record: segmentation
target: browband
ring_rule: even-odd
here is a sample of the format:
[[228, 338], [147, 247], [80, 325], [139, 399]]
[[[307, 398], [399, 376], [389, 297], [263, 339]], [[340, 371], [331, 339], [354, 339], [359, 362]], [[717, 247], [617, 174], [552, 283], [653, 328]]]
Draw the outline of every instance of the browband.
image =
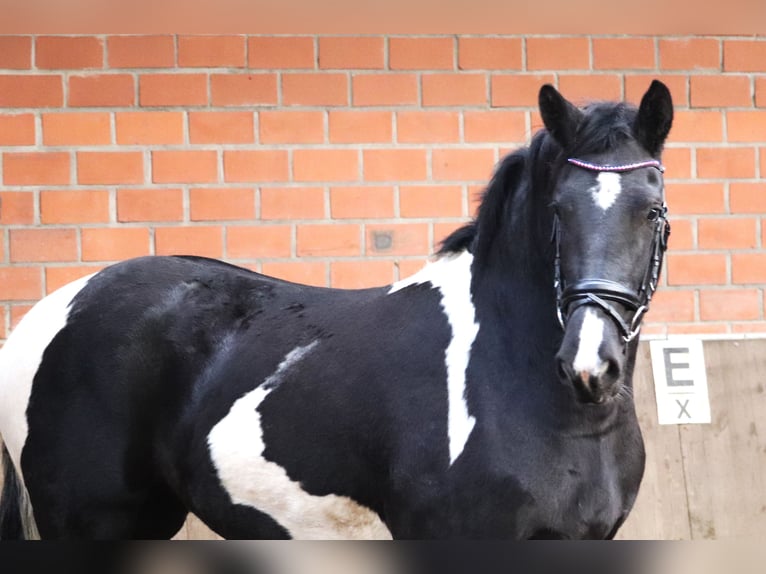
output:
[[575, 166], [592, 171], [603, 172], [624, 172], [646, 167], [653, 167], [662, 172], [666, 170], [659, 160], [648, 160], [629, 164], [617, 165], [602, 165], [590, 163], [576, 158], [568, 158], [567, 161]]

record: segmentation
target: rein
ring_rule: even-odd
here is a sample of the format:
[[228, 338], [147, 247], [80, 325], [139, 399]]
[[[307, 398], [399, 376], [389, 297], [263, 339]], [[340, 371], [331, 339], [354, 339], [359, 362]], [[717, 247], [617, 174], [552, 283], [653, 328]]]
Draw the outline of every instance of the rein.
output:
[[[656, 289], [670, 232], [670, 225], [667, 219], [668, 210], [665, 201], [663, 188], [663, 200], [662, 207], [651, 211], [649, 219], [656, 222], [652, 244], [652, 258], [641, 285], [637, 291], [611, 280], [590, 278], [581, 280], [567, 286], [561, 272], [560, 249], [560, 227], [558, 215], [554, 214], [552, 237], [555, 247], [554, 272], [554, 286], [556, 293], [558, 319], [562, 329], [566, 327], [567, 318], [578, 308], [587, 305], [599, 307], [614, 321], [621, 333], [625, 346], [635, 338], [640, 330], [641, 320], [648, 310], [651, 299]], [[641, 168], [652, 167], [664, 173], [664, 167], [657, 159], [621, 165], [598, 165], [574, 158], [568, 158], [568, 163], [586, 170], [600, 172], [626, 172]], [[629, 322], [614, 308], [613, 303], [621, 305], [633, 315]]]

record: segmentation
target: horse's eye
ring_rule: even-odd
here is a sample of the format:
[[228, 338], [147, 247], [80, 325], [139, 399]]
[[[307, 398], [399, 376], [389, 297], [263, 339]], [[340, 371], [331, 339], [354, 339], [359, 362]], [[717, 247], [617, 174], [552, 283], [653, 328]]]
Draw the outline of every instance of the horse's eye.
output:
[[655, 207], [650, 210], [646, 218], [650, 221], [657, 221], [660, 217], [662, 213], [662, 209], [657, 207]]

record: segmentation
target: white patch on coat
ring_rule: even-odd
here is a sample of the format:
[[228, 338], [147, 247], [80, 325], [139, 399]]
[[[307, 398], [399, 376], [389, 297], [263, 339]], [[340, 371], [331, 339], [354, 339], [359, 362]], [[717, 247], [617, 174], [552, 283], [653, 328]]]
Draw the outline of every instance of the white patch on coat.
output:
[[609, 172], [600, 172], [597, 177], [598, 184], [589, 189], [596, 204], [604, 211], [613, 205], [622, 189], [621, 184], [621, 177], [619, 173]]
[[42, 361], [43, 353], [56, 335], [66, 325], [72, 300], [82, 290], [93, 275], [89, 275], [66, 285], [44, 298], [31, 308], [10, 335], [0, 352], [0, 434], [21, 477], [20, 456], [28, 434], [28, 425], [26, 413], [34, 378]]
[[476, 321], [471, 292], [471, 267], [474, 257], [466, 251], [457, 256], [443, 257], [431, 263], [412, 276], [394, 284], [388, 294], [394, 293], [411, 285], [429, 283], [441, 291], [441, 304], [452, 331], [451, 340], [445, 351], [445, 360], [447, 371], [448, 403], [448, 433], [450, 457], [450, 464], [454, 463], [463, 451], [466, 443], [475, 425], [475, 418], [469, 414], [465, 395], [466, 387], [466, 370], [470, 359], [471, 349], [479, 329], [479, 325]]
[[594, 310], [587, 308], [585, 312], [579, 335], [578, 349], [572, 365], [574, 372], [578, 374], [585, 373], [595, 376], [600, 376], [606, 371], [607, 363], [600, 358], [599, 351], [603, 338], [604, 324], [602, 319], [598, 316]]
[[215, 425], [208, 436], [209, 452], [220, 481], [233, 503], [251, 507], [267, 514], [297, 539], [391, 539], [390, 532], [377, 514], [347, 497], [335, 495], [315, 496], [306, 492], [299, 483], [291, 479], [284, 468], [264, 457], [265, 448], [259, 407], [268, 394], [281, 383], [289, 369], [310, 353], [318, 345], [315, 341], [310, 344], [291, 351], [262, 385], [235, 401], [227, 415]]

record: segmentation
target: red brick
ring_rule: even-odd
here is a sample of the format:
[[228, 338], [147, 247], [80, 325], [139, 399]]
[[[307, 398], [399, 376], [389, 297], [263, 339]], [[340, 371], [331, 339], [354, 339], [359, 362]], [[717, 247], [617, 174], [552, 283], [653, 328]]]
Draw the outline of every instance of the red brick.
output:
[[70, 283], [76, 280], [98, 272], [104, 268], [100, 265], [84, 265], [72, 266], [69, 265], [61, 267], [46, 266], [45, 273], [46, 294], [49, 294]]
[[307, 36], [301, 37], [252, 37], [248, 39], [248, 53], [249, 61], [248, 66], [252, 68], [271, 69], [288, 69], [315, 68], [315, 61], [314, 38]]
[[319, 37], [319, 67], [323, 69], [381, 69], [385, 67], [385, 46], [384, 38], [379, 36], [371, 37], [354, 37], [343, 36], [339, 37]]
[[254, 119], [253, 112], [248, 111], [224, 112], [190, 111], [188, 115], [189, 119], [189, 139], [192, 144], [225, 143], [254, 143]]
[[465, 225], [467, 221], [442, 222], [437, 222], [433, 224], [433, 235], [435, 244], [438, 245], [451, 234]]
[[701, 178], [751, 178], [755, 176], [755, 151], [751, 148], [700, 148], [696, 149], [697, 157], [697, 175]]
[[625, 100], [634, 104], [638, 105], [649, 87], [652, 81], [656, 79], [663, 82], [669, 88], [675, 106], [687, 106], [689, 102], [688, 90], [687, 86], [688, 80], [688, 76], [679, 74], [665, 74], [651, 73], [649, 74], [629, 74], [624, 76], [625, 88]]
[[110, 36], [107, 40], [108, 62], [110, 68], [172, 68], [175, 63], [175, 48], [173, 36], [168, 35], [162, 36]]
[[672, 38], [659, 40], [660, 65], [662, 69], [671, 70], [721, 70], [721, 55], [720, 40], [712, 38]]
[[486, 105], [488, 100], [487, 87], [487, 80], [485, 74], [432, 74], [424, 75], [422, 79], [423, 99], [423, 106]]
[[732, 256], [732, 283], [737, 284], [747, 284], [766, 283], [766, 253], [734, 253]]
[[522, 42], [520, 38], [461, 37], [458, 41], [458, 68], [464, 70], [478, 69], [493, 70], [520, 70], [522, 66]]
[[389, 67], [393, 70], [441, 70], [454, 69], [454, 39], [450, 37], [430, 37], [424, 38], [402, 37], [389, 38]]
[[691, 150], [687, 147], [683, 148], [665, 148], [662, 160], [666, 169], [665, 180], [677, 178], [691, 178]]
[[458, 142], [460, 138], [460, 117], [458, 112], [448, 111], [422, 111], [417, 110], [397, 112], [397, 141], [401, 143], [437, 143]]
[[192, 221], [237, 220], [252, 220], [255, 216], [255, 197], [253, 188], [195, 188], [190, 190], [190, 217]]
[[399, 271], [398, 275], [400, 280], [411, 276], [418, 272], [426, 265], [427, 261], [428, 260], [419, 258], [417, 259], [408, 259], [395, 261], [395, 264]]
[[35, 122], [34, 115], [30, 114], [2, 114], [0, 117], [0, 146], [23, 146], [35, 144]]
[[753, 289], [729, 289], [725, 290], [700, 291], [700, 319], [704, 321], [711, 321], [752, 320], [761, 318], [760, 307], [761, 294], [759, 290]]
[[62, 77], [58, 75], [24, 75], [0, 74], [0, 107], [15, 108], [29, 108], [60, 107], [63, 103], [63, 88]]
[[82, 261], [117, 261], [149, 254], [149, 230], [145, 228], [122, 227], [120, 228], [85, 228], [81, 230], [82, 254]]
[[271, 104], [277, 104], [277, 74], [265, 73], [267, 74], [211, 74], [211, 98], [213, 106], [245, 106]]
[[[426, 255], [430, 252], [428, 223], [393, 223], [391, 224], [366, 224], [366, 255], [395, 255], [399, 256], [416, 255]], [[381, 243], [387, 246], [381, 248]], [[384, 240], [380, 240], [381, 236]]]
[[395, 148], [394, 149], [363, 150], [364, 176], [365, 181], [387, 181], [396, 182], [403, 181], [424, 180], [427, 176], [427, 159], [426, 150], [418, 149]]
[[3, 181], [5, 185], [53, 185], [68, 184], [70, 180], [70, 154], [63, 152], [31, 152], [27, 153], [3, 153]]
[[152, 182], [157, 183], [209, 183], [218, 181], [218, 159], [216, 151], [210, 150], [191, 151], [186, 150], [182, 151], [152, 151]]
[[177, 221], [183, 220], [183, 193], [181, 189], [118, 189], [117, 194], [117, 221], [122, 222]]
[[323, 73], [293, 73], [282, 75], [282, 105], [336, 106], [348, 104], [348, 79], [345, 74]]
[[667, 201], [671, 215], [708, 214], [724, 213], [726, 210], [724, 185], [717, 183], [671, 183], [666, 186]]
[[316, 181], [320, 182], [333, 181], [355, 181], [359, 179], [359, 160], [358, 151], [353, 149], [301, 149], [295, 151], [293, 155], [293, 177], [295, 181]]
[[761, 38], [757, 40], [724, 40], [723, 51], [723, 55], [724, 71], [728, 72], [732, 71], [745, 72], [763, 72], [766, 59], [766, 42]]
[[696, 228], [695, 221], [687, 219], [682, 219], [672, 218], [672, 232], [669, 241], [669, 248], [674, 251], [685, 250], [691, 250], [695, 248], [694, 229]]
[[645, 320], [649, 322], [670, 322], [691, 321], [695, 321], [695, 293], [691, 290], [676, 291], [676, 290], [659, 289], [656, 293], [652, 300], [649, 313]]
[[703, 284], [712, 285], [725, 284], [727, 280], [726, 273], [726, 254], [687, 254], [669, 253], [667, 259], [667, 276], [669, 285], [680, 285]]
[[418, 78], [415, 74], [364, 74], [362, 75], [354, 75], [352, 79], [353, 106], [391, 106], [417, 104], [419, 95]]
[[690, 88], [691, 106], [696, 107], [727, 107], [752, 106], [753, 102], [751, 92], [750, 77], [743, 75], [703, 75], [690, 77]]
[[463, 194], [461, 186], [401, 186], [399, 194], [400, 212], [402, 217], [430, 218], [443, 217], [461, 217], [463, 213]]
[[751, 321], [753, 322], [733, 323], [731, 325], [731, 329], [732, 333], [760, 333], [758, 334], [766, 333], [766, 321]]
[[0, 69], [30, 69], [32, 58], [31, 54], [32, 38], [29, 36], [0, 36]]
[[766, 107], [766, 77], [756, 77], [755, 82], [755, 102], [758, 107]]
[[0, 267], [0, 300], [8, 301], [37, 300], [42, 296], [42, 273], [40, 267]]
[[297, 188], [293, 187], [284, 188], [272, 187], [274, 188], [264, 187], [261, 191], [261, 218], [265, 220], [292, 220], [321, 219], [325, 217], [324, 189], [320, 187]]
[[185, 106], [204, 105], [208, 104], [207, 76], [203, 74], [192, 74], [163, 73], [159, 74], [144, 74], [139, 77], [139, 98], [141, 106]]
[[669, 137], [669, 141], [676, 142], [719, 142], [723, 141], [723, 115], [718, 111], [694, 111], [680, 110], [674, 113], [673, 125]]
[[747, 249], [757, 247], [756, 220], [751, 218], [735, 218], [717, 219], [705, 218], [698, 221], [698, 240], [700, 249]]
[[392, 123], [392, 113], [387, 111], [330, 110], [328, 118], [329, 138], [330, 143], [387, 143], [392, 142], [393, 134]]
[[105, 190], [80, 190], [62, 189], [60, 190], [44, 190], [40, 192], [40, 223], [45, 224], [100, 223], [109, 222], [109, 193]]
[[227, 228], [226, 251], [227, 258], [238, 259], [246, 259], [276, 257], [289, 257], [291, 252], [292, 238], [291, 227], [284, 225], [272, 226], [261, 225], [257, 226], [231, 226]]
[[69, 76], [69, 82], [68, 105], [75, 107], [126, 107], [135, 105], [135, 86], [133, 76], [125, 74], [99, 74], [101, 75], [77, 76]]
[[655, 69], [655, 53], [654, 40], [650, 38], [594, 38], [592, 42], [593, 60], [593, 66], [595, 70], [604, 69], [616, 70], [627, 69]]
[[77, 164], [78, 184], [135, 184], [144, 182], [143, 152], [77, 152]]
[[336, 261], [330, 263], [330, 284], [332, 288], [349, 289], [359, 289], [383, 286], [391, 284], [394, 280], [394, 262], [390, 260], [361, 260], [357, 261]]
[[492, 176], [494, 161], [494, 152], [490, 149], [434, 149], [432, 159], [433, 163], [432, 170], [434, 180], [475, 180], [488, 181]]
[[44, 145], [53, 146], [100, 145], [110, 144], [111, 140], [111, 128], [110, 117], [108, 113], [92, 112], [83, 112], [81, 113], [47, 113], [42, 115], [43, 141]]
[[516, 106], [520, 107], [537, 106], [540, 87], [544, 84], [553, 84], [556, 77], [552, 74], [499, 74], [491, 76], [491, 105], [495, 107]]
[[[724, 323], [692, 323], [690, 324], [671, 324], [667, 326], [667, 334], [670, 335], [681, 335], [719, 334], [724, 334], [728, 333], [727, 325]], [[642, 328], [642, 335], [644, 334], [644, 330]]]
[[103, 68], [103, 40], [94, 36], [67, 37], [63, 36], [42, 36], [36, 38], [35, 55], [35, 61], [37, 69], [72, 69]]
[[499, 110], [495, 111], [465, 111], [464, 116], [464, 136], [466, 142], [524, 142], [527, 138], [525, 113], [520, 111], [512, 111]]
[[527, 38], [526, 42], [527, 54], [527, 70], [588, 69], [590, 60], [588, 39], [584, 37], [554, 38], [549, 37], [547, 38]]
[[182, 112], [150, 111], [152, 112], [119, 112], [115, 113], [116, 137], [117, 143], [123, 145], [143, 145], [182, 144], [184, 140], [184, 116]]
[[559, 89], [566, 98], [578, 105], [586, 104], [593, 101], [606, 100], [618, 100], [622, 99], [621, 77], [617, 75], [603, 74], [568, 74], [559, 76]]
[[322, 287], [327, 286], [326, 275], [327, 277], [326, 263], [319, 261], [286, 261], [284, 262], [266, 262], [262, 263], [262, 270], [263, 274], [278, 278], [291, 282], [306, 285], [318, 286]]
[[33, 224], [34, 222], [35, 209], [34, 204], [34, 195], [32, 191], [0, 191], [0, 225]]
[[360, 226], [348, 224], [322, 225], [299, 225], [297, 229], [297, 253], [298, 257], [313, 256], [329, 257], [334, 256], [357, 256], [361, 254]]
[[351, 187], [331, 187], [330, 192], [331, 217], [335, 219], [349, 218], [353, 219], [382, 218], [394, 217], [394, 192], [392, 187], [384, 186], [366, 186], [362, 187], [355, 186]]
[[226, 182], [255, 182], [278, 181], [287, 181], [289, 177], [288, 154], [283, 150], [264, 150], [242, 151], [226, 150], [224, 154], [224, 176]]
[[178, 36], [178, 65], [184, 67], [244, 67], [246, 63], [245, 42], [244, 36], [227, 35], [223, 36]]
[[10, 262], [17, 262], [75, 261], [77, 257], [77, 238], [75, 229], [11, 229], [10, 234]]
[[729, 202], [732, 213], [762, 213], [766, 214], [766, 183], [731, 182], [729, 190]]
[[260, 143], [264, 144], [283, 143], [322, 143], [324, 139], [324, 113], [320, 111], [260, 111], [259, 116]]
[[751, 142], [756, 143], [764, 141], [764, 134], [766, 134], [766, 110], [761, 110], [757, 111], [727, 111], [727, 140], [730, 142]]
[[10, 306], [10, 327], [11, 331], [16, 328], [25, 315], [31, 310], [34, 305], [14, 304]]
[[157, 255], [195, 255], [220, 259], [223, 255], [223, 235], [222, 228], [217, 226], [205, 227], [196, 226], [192, 227], [163, 227], [155, 229], [155, 249]]

